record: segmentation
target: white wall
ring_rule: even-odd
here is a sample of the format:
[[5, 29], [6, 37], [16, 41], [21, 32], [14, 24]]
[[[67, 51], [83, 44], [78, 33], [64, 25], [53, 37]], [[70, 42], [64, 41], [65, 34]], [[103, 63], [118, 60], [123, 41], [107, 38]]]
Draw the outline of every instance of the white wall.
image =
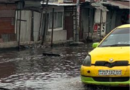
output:
[[[53, 41], [55, 42], [59, 41], [63, 41], [67, 40], [67, 31], [65, 30], [63, 30], [63, 26], [60, 28], [55, 28], [53, 34]], [[55, 8], [54, 11], [55, 12], [62, 12], [63, 14], [62, 20], [63, 22], [62, 22], [64, 26], [64, 8], [65, 7], [52, 7]], [[47, 41], [51, 41], [51, 33], [52, 29], [48, 29], [47, 40]], [[52, 8], [49, 8], [48, 13], [51, 13], [52, 12]]]
[[[65, 41], [67, 38], [67, 31], [65, 30], [56, 30], [58, 31], [54, 31], [53, 34], [53, 39], [54, 43], [56, 41]], [[49, 33], [48, 40], [51, 41], [51, 31], [49, 31]]]
[[[32, 20], [32, 11], [28, 10], [22, 10], [21, 14], [21, 20], [22, 20], [21, 22], [21, 26], [20, 30], [21, 28], [20, 35], [20, 42], [23, 43], [29, 43], [31, 40], [31, 29], [32, 29], [31, 26], [32, 22], [31, 24]], [[32, 27], [33, 27], [33, 31], [34, 41], [37, 41], [38, 39], [39, 32], [40, 20], [40, 13], [36, 12], [33, 12], [34, 16], [33, 18], [34, 22], [33, 26]], [[17, 34], [17, 40], [19, 40], [19, 24], [20, 20], [17, 20], [18, 19], [20, 19], [20, 15], [19, 17], [20, 13], [20, 11], [17, 11], [16, 15], [16, 24], [15, 27], [16, 25], [15, 31]]]
[[[20, 42], [24, 44], [27, 43], [27, 44], [31, 43], [31, 31], [32, 27], [31, 29], [32, 22], [31, 24], [32, 20], [32, 11], [28, 10], [22, 10], [21, 15], [21, 20], [22, 20], [21, 23], [21, 29], [20, 34], [21, 32], [20, 37]], [[34, 22], [33, 27], [33, 31], [34, 41], [38, 41], [39, 33], [40, 21], [41, 17], [41, 13], [35, 12], [33, 12], [34, 16], [33, 18]], [[54, 31], [54, 36], [53, 34], [54, 38], [53, 41], [62, 41], [67, 40], [67, 34], [65, 29], [64, 31], [62, 26], [61, 28], [55, 28]], [[55, 8], [55, 12], [63, 12], [63, 16], [62, 18], [63, 18], [63, 22], [64, 22], [64, 18], [63, 17], [64, 17], [64, 7], [59, 7], [57, 6], [53, 7], [55, 6], [51, 7], [48, 9], [48, 13], [51, 13], [52, 12], [52, 8]], [[19, 23], [20, 21], [18, 20], [17, 19], [20, 19], [19, 15], [17, 14], [20, 14], [20, 11], [16, 11], [19, 13], [16, 14], [16, 26], [15, 30], [17, 34], [17, 40], [19, 40]], [[51, 32], [51, 29], [48, 29], [47, 33], [47, 37], [46, 39], [50, 41], [51, 37], [51, 34], [48, 34], [48, 32]]]
[[[95, 12], [95, 18], [94, 16], [95, 21], [94, 19], [95, 23], [100, 23], [101, 19], [102, 19], [102, 22], [105, 23], [106, 21], [106, 17], [107, 13], [106, 15], [107, 12], [105, 11], [100, 12], [102, 11], [100, 9], [96, 9]], [[102, 17], [101, 16], [102, 13]]]
[[96, 9], [95, 12], [95, 16], [94, 20], [95, 22], [93, 23], [98, 24], [99, 24], [99, 28], [101, 25], [101, 29], [98, 30], [98, 34], [100, 34], [100, 30], [101, 30], [101, 34], [103, 37], [106, 33], [106, 23], [107, 11], [101, 11], [100, 9]]
[[38, 40], [39, 30], [40, 24], [40, 20], [41, 14], [38, 12], [34, 12], [34, 24], [33, 29], [34, 27], [33, 31], [34, 29], [34, 41], [37, 41]]
[[31, 39], [31, 35], [30, 37], [31, 33], [30, 35], [31, 31], [31, 19], [32, 15], [31, 11], [29, 11], [23, 10], [22, 13], [21, 18], [22, 20], [26, 20], [26, 22], [22, 21], [21, 24], [21, 35], [20, 36], [21, 42], [30, 41]]
[[95, 11], [95, 15], [94, 19], [95, 23], [100, 23], [101, 10], [97, 9]]
[[[31, 18], [32, 16], [31, 11], [23, 10], [21, 12], [21, 22], [20, 35], [20, 40], [21, 44], [23, 42], [29, 42], [31, 38], [31, 35], [30, 37], [31, 34], [30, 35], [31, 32]], [[19, 40], [19, 25], [20, 19], [19, 14], [20, 16], [20, 11], [17, 11], [16, 18], [16, 24], [15, 22], [16, 26], [16, 30], [15, 30], [17, 34], [17, 40]]]

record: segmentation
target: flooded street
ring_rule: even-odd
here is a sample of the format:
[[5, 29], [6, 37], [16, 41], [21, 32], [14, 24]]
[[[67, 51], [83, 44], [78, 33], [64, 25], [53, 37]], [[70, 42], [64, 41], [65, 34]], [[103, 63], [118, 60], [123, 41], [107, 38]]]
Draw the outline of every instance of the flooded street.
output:
[[[80, 68], [82, 60], [84, 59], [87, 53], [87, 46], [85, 45], [81, 46], [71, 47], [62, 46], [60, 47], [54, 47], [53, 49], [49, 48], [44, 49], [38, 48], [29, 49], [21, 51], [1, 51], [0, 54], [0, 87], [7, 88], [13, 90], [85, 90], [82, 84], [81, 85], [80, 74]], [[45, 56], [41, 54], [44, 52], [58, 54], [61, 56]]]
[[[0, 88], [5, 88], [11, 90], [91, 90], [84, 87], [81, 82], [80, 75], [80, 68], [82, 61], [85, 57], [87, 53], [87, 45], [81, 45], [83, 46], [78, 46], [74, 47], [70, 46], [70, 47], [63, 46], [59, 47], [54, 47], [53, 49], [49, 48], [44, 49], [38, 48], [33, 48], [20, 51], [15, 50], [5, 51], [1, 51], [0, 54]], [[49, 53], [49, 55], [47, 56], [43, 55], [43, 53]], [[105, 89], [97, 89], [100, 90], [107, 90]], [[116, 88], [112, 89], [110, 90], [115, 90], [118, 88], [114, 89]], [[4, 90], [2, 89], [0, 89], [0, 90]]]

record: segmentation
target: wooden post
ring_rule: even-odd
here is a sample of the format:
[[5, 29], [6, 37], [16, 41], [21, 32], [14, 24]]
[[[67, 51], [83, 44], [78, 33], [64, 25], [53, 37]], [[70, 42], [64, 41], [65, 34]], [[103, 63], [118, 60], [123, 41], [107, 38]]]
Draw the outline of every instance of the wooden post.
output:
[[48, 24], [47, 23], [47, 19], [48, 15], [47, 17], [48, 13], [47, 15], [48, 9], [48, 2], [49, 0], [46, 1], [45, 10], [45, 14], [44, 27], [43, 32], [41, 45], [43, 45], [44, 41], [46, 36], [45, 37], [46, 33], [46, 31]]
[[53, 46], [53, 37], [54, 25], [54, 7], [52, 10], [52, 26], [51, 39], [51, 49]]

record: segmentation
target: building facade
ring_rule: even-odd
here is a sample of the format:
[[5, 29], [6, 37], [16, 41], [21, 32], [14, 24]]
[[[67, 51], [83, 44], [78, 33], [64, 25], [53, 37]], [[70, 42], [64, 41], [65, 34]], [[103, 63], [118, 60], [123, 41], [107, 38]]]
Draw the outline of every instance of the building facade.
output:
[[[46, 2], [41, 2], [41, 0], [36, 0], [38, 1], [32, 0], [33, 1], [27, 0], [20, 1], [18, 0], [14, 0], [10, 1], [6, 0], [0, 0], [0, 48], [16, 47], [22, 45], [26, 45], [36, 43], [44, 44], [49, 42], [50, 43], [59, 42], [74, 41], [76, 36], [79, 40], [80, 41], [86, 40], [101, 39], [114, 28], [119, 25], [125, 24], [129, 22], [129, 4], [128, 2], [118, 1], [111, 1], [107, 2], [104, 0], [99, 2], [85, 0], [80, 0], [80, 7], [77, 9], [77, 0], [49, 0], [48, 5], [46, 5]], [[79, 19], [79, 28], [77, 28], [77, 19]], [[79, 15], [80, 16], [75, 16], [77, 15], [77, 11], [78, 9]], [[75, 35], [80, 34], [77, 36]]]

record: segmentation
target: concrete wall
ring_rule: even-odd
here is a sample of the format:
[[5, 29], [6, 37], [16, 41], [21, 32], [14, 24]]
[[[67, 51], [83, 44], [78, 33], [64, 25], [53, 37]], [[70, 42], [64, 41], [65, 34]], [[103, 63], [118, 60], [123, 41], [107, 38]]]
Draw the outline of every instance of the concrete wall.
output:
[[[63, 26], [60, 28], [55, 28], [54, 31], [53, 36], [53, 40], [54, 42], [63, 41], [67, 40], [67, 31], [63, 29], [64, 23], [64, 7], [50, 7], [50, 10], [49, 8], [48, 13], [51, 13], [52, 12], [52, 8], [55, 8], [54, 12], [62, 12], [63, 14], [62, 20], [63, 22], [62, 21]], [[46, 37], [47, 41], [49, 41], [50, 43], [51, 39], [51, 33], [52, 29], [48, 29], [47, 35], [47, 39]]]
[[108, 33], [113, 29], [118, 26], [121, 25], [121, 20], [122, 10], [118, 10], [112, 9], [114, 10], [110, 9], [107, 13], [107, 24], [106, 25], [107, 29], [106, 27], [107, 31], [106, 29], [107, 33]]
[[83, 26], [83, 38], [86, 39], [88, 31], [88, 16], [87, 9], [82, 9], [82, 10], [81, 14], [82, 12], [81, 16], [82, 14], [81, 19]]
[[[20, 45], [22, 45], [33, 44], [33, 43], [38, 41], [39, 34], [40, 20], [41, 16], [40, 18], [41, 14], [40, 13], [29, 10], [22, 10], [21, 13], [21, 19], [20, 16], [20, 12], [21, 11], [17, 10], [15, 16], [15, 29], [14, 33], [17, 34], [17, 40], [13, 42], [9, 42], [1, 44], [0, 43], [0, 48], [3, 48], [14, 47], [18, 46], [19, 36], [19, 30], [20, 32]], [[61, 28], [55, 28], [54, 30], [53, 37], [53, 41], [55, 42], [59, 41], [63, 41], [67, 40], [67, 34], [66, 30], [63, 29], [63, 25]], [[64, 18], [64, 7], [53, 7], [55, 8], [55, 12], [63, 12], [63, 17], [61, 18]], [[47, 34], [47, 40], [50, 41], [51, 39], [51, 29], [48, 29]], [[35, 42], [31, 41], [31, 35], [33, 31], [33, 34], [34, 41]], [[48, 13], [51, 13], [52, 12], [52, 8], [51, 7], [48, 11]], [[21, 24], [21, 25], [18, 24], [22, 23]], [[34, 22], [33, 24], [31, 23]], [[63, 24], [64, 26], [64, 23]], [[33, 27], [33, 30], [32, 29]]]
[[18, 46], [18, 42], [14, 41], [10, 42], [8, 42], [0, 43], [0, 48], [4, 48], [17, 47]]
[[34, 12], [34, 22], [33, 20], [34, 24], [33, 26], [34, 30], [33, 28], [34, 32], [34, 41], [38, 41], [39, 33], [40, 21], [41, 14], [38, 12]]
[[[22, 10], [21, 15], [21, 26], [20, 31], [21, 29], [20, 34], [20, 42], [23, 43], [27, 43], [31, 42], [31, 32], [33, 32], [33, 35], [34, 41], [38, 41], [39, 33], [40, 19], [40, 13], [36, 12], [33, 11], [33, 12], [29, 10]], [[16, 26], [16, 30], [15, 30], [17, 33], [17, 42], [19, 39], [19, 25], [20, 19], [19, 21], [20, 17], [19, 14], [20, 16], [20, 11], [17, 11], [16, 18], [16, 23], [17, 21]], [[33, 21], [33, 26], [32, 24]]]
[[[21, 21], [20, 18], [20, 11], [17, 11], [16, 20], [17, 20], [16, 27], [17, 36], [17, 40], [19, 40], [19, 30], [20, 30], [20, 40], [21, 44], [23, 42], [27, 42], [28, 40], [28, 43], [31, 39], [31, 35], [30, 37], [31, 33], [31, 19], [32, 15], [31, 11], [23, 10], [21, 12]], [[19, 28], [19, 22], [21, 22], [21, 26], [20, 29]]]
[[[21, 15], [21, 26], [20, 31], [21, 29], [20, 34], [20, 43], [23, 44], [27, 43], [28, 45], [31, 41], [31, 37], [32, 38], [31, 34], [33, 31], [33, 36], [34, 42], [38, 41], [39, 36], [39, 32], [40, 34], [41, 36], [42, 34], [43, 28], [41, 29], [40, 28], [40, 25], [41, 13], [29, 10], [22, 10]], [[66, 40], [66, 30], [63, 30], [63, 27], [59, 28], [55, 28], [54, 31], [54, 36], [53, 34], [54, 38], [53, 41], [57, 41]], [[16, 23], [17, 21], [15, 31], [17, 34], [17, 42], [19, 39], [19, 29], [20, 15], [20, 11], [17, 11], [16, 16]], [[52, 13], [52, 8], [55, 8], [55, 12], [61, 12], [63, 13], [63, 17], [61, 18], [64, 18], [64, 7], [51, 7], [48, 9], [48, 13]], [[50, 30], [48, 26], [48, 30], [46, 34], [47, 38], [46, 38], [47, 40], [45, 41], [50, 41], [51, 37], [50, 39], [51, 35], [50, 37], [51, 34], [47, 34], [51, 32], [51, 28]], [[44, 24], [43, 22], [42, 27]], [[43, 14], [44, 15], [44, 11]], [[42, 17], [44, 18], [44, 16]], [[39, 29], [41, 30], [40, 31], [39, 30]]]
[[81, 19], [83, 26], [83, 38], [86, 39], [88, 37], [92, 38], [93, 31], [94, 19], [94, 8], [83, 8], [81, 14], [82, 12], [81, 16], [82, 14]]
[[[53, 36], [53, 42], [61, 41], [65, 41], [67, 37], [67, 33], [66, 30], [56, 30], [58, 31], [54, 31]], [[50, 43], [51, 39], [51, 31], [49, 31], [48, 40]]]

